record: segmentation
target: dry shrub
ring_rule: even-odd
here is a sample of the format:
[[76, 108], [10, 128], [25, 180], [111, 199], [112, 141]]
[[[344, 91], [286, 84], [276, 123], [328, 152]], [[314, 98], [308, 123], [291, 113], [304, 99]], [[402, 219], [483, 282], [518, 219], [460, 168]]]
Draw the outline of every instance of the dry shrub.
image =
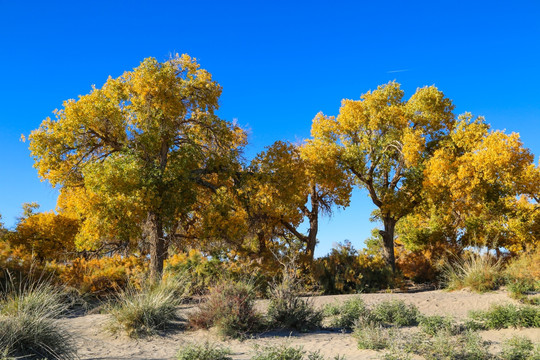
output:
[[282, 328], [300, 331], [307, 331], [320, 328], [323, 316], [322, 312], [315, 309], [312, 302], [308, 299], [300, 297], [299, 293], [302, 288], [298, 274], [298, 268], [294, 262], [289, 263], [283, 263], [284, 269], [281, 280], [276, 279], [269, 289], [269, 304], [267, 314], [269, 326], [273, 328]]
[[540, 291], [540, 246], [534, 250], [523, 253], [509, 262], [504, 272], [505, 277], [508, 288], [514, 297], [519, 298], [523, 298], [527, 292]]
[[215, 326], [222, 335], [236, 338], [244, 336], [259, 329], [262, 323], [261, 316], [254, 310], [255, 294], [253, 287], [250, 283], [229, 280], [225, 280], [212, 287], [204, 302], [201, 303], [197, 312], [193, 313], [188, 320], [191, 327], [197, 329], [201, 328], [208, 329]]
[[0, 293], [5, 292], [14, 286], [26, 286], [33, 283], [40, 282], [40, 279], [46, 279], [49, 281], [55, 281], [56, 274], [54, 265], [39, 263], [23, 246], [11, 246], [8, 242], [0, 240]]
[[422, 249], [414, 250], [409, 250], [396, 239], [395, 255], [396, 257], [396, 266], [401, 272], [403, 276], [417, 283], [428, 282], [432, 282], [436, 281], [440, 274], [440, 268], [444, 261], [443, 259], [449, 251], [448, 248], [440, 244], [429, 245]]

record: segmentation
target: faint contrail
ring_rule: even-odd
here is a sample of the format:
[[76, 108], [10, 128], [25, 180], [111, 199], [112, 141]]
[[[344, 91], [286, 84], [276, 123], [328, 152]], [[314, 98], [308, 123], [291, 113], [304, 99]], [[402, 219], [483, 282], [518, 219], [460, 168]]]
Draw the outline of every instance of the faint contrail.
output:
[[409, 69], [401, 69], [399, 70], [395, 70], [387, 71], [387, 73], [396, 73], [409, 71]]

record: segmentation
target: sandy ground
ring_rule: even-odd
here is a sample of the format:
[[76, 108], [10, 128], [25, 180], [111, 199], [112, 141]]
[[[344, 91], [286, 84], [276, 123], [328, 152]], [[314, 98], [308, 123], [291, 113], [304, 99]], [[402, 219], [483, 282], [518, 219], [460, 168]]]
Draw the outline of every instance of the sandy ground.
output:
[[[170, 331], [165, 334], [153, 336], [149, 338], [136, 340], [121, 336], [114, 336], [103, 329], [108, 319], [108, 315], [96, 314], [60, 320], [75, 338], [80, 359], [172, 359], [181, 347], [190, 343], [200, 343], [208, 341], [229, 347], [233, 352], [232, 358], [239, 360], [249, 359], [254, 353], [254, 346], [278, 345], [285, 344], [292, 346], [300, 346], [309, 351], [318, 351], [328, 359], [332, 359], [337, 355], [345, 356], [346, 360], [361, 359], [379, 359], [382, 354], [375, 351], [357, 349], [356, 342], [351, 334], [334, 331], [321, 331], [305, 334], [282, 332], [267, 333], [245, 341], [231, 340], [223, 341], [211, 331]], [[467, 291], [447, 292], [437, 290], [416, 293], [343, 295], [313, 297], [315, 307], [321, 307], [328, 303], [341, 302], [358, 295], [369, 305], [391, 299], [400, 299], [417, 306], [421, 313], [428, 315], [449, 315], [458, 320], [464, 320], [470, 310], [484, 310], [489, 308], [491, 304], [514, 302], [502, 291], [483, 294], [478, 294]], [[481, 336], [491, 343], [490, 348], [491, 352], [499, 352], [502, 341], [514, 335], [526, 336], [536, 344], [540, 343], [540, 329], [505, 329], [501, 330], [482, 331]], [[193, 311], [190, 307], [178, 309], [182, 313]], [[266, 306], [265, 301], [260, 301], [257, 306], [262, 309]]]

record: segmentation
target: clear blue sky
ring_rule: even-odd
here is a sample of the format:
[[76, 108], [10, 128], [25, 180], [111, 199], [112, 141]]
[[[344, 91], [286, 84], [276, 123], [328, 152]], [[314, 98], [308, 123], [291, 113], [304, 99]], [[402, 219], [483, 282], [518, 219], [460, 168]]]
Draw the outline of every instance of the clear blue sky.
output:
[[[335, 116], [343, 98], [355, 99], [368, 90], [394, 79], [401, 82], [408, 98], [419, 86], [434, 84], [456, 103], [458, 113], [468, 111], [485, 116], [494, 128], [518, 132], [534, 154], [540, 155], [540, 1], [351, 1], [347, 2], [291, 1], [65, 1], [0, 1], [0, 211], [7, 226], [13, 226], [24, 202], [36, 201], [46, 210], [54, 208], [57, 192], [46, 183], [40, 183], [25, 143], [19, 141], [21, 133], [27, 135], [67, 99], [88, 93], [92, 84], [100, 87], [109, 75], [116, 77], [149, 56], [165, 61], [171, 53], [187, 53], [196, 58], [223, 87], [219, 116], [229, 120], [235, 119], [250, 131], [248, 157], [279, 139], [295, 141], [308, 137], [312, 119], [319, 110]], [[336, 212], [333, 219], [322, 219], [317, 256], [328, 252], [333, 242], [349, 239], [359, 248], [374, 225], [368, 221], [372, 206], [366, 194], [356, 191], [351, 208]]]

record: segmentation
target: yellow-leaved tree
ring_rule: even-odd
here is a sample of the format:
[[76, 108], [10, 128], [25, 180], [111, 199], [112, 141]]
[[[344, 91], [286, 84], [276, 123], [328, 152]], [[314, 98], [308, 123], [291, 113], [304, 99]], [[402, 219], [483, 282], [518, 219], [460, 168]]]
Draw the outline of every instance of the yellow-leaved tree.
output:
[[218, 173], [220, 178], [227, 178], [230, 164], [234, 163], [245, 140], [244, 132], [236, 126], [215, 116], [221, 87], [206, 70], [201, 69], [195, 60], [186, 55], [176, 56], [162, 63], [152, 58], [145, 59], [139, 66], [117, 78], [109, 78], [101, 88], [93, 88], [89, 94], [64, 102], [63, 109], [56, 111], [56, 119], [47, 118], [30, 136], [30, 150], [41, 178], [50, 181], [52, 185], [64, 188], [82, 187], [99, 202], [107, 204], [111, 216], [103, 216], [99, 206], [87, 212], [84, 221], [99, 226], [100, 222], [91, 220], [94, 215], [122, 224], [122, 203], [129, 203], [125, 218], [136, 224], [140, 233], [149, 246], [151, 277], [155, 280], [161, 277], [164, 261], [167, 257], [170, 237], [180, 225], [181, 216], [191, 211], [198, 192], [207, 189], [216, 190], [205, 178]]
[[400, 229], [404, 242], [413, 245], [420, 245], [439, 240], [458, 247], [481, 246], [496, 250], [503, 248], [512, 251], [518, 251], [539, 241], [538, 225], [536, 213], [538, 209], [538, 190], [540, 175], [538, 168], [534, 164], [534, 156], [523, 145], [518, 133], [505, 134], [501, 131], [493, 131], [482, 117], [474, 118], [469, 112], [459, 116], [459, 121], [446, 139], [429, 160], [424, 171], [424, 190], [426, 202], [417, 211], [409, 227]]
[[396, 223], [411, 212], [421, 203], [425, 168], [426, 164], [453, 128], [455, 123], [454, 107], [451, 101], [434, 86], [419, 88], [411, 98], [406, 100], [399, 84], [394, 81], [362, 95], [360, 100], [343, 100], [341, 108], [337, 117], [318, 114], [313, 121], [311, 142], [317, 144], [318, 156], [335, 158], [345, 172], [351, 175], [358, 186], [367, 190], [372, 202], [377, 208], [374, 214], [384, 227], [380, 231], [383, 243], [383, 253], [386, 264], [395, 270], [394, 246]]
[[[351, 190], [351, 181], [330, 158], [320, 158], [316, 156], [317, 150], [313, 144], [295, 145], [287, 142], [277, 141], [255, 157], [249, 165], [239, 170], [226, 187], [224, 186], [214, 193], [207, 193], [199, 198], [197, 211], [190, 214], [189, 221], [184, 222], [190, 226], [176, 233], [178, 238], [197, 239], [198, 245], [223, 245], [254, 260], [272, 262], [274, 254], [288, 247], [304, 251], [303, 259], [312, 262], [317, 241], [318, 223], [320, 215], [331, 213], [333, 206], [348, 207]], [[303, 231], [299, 228], [305, 221], [308, 230]]]
[[51, 261], [64, 260], [75, 254], [75, 246], [74, 239], [79, 229], [79, 223], [78, 219], [62, 214], [57, 214], [51, 211], [45, 212], [36, 212], [40, 205], [34, 203], [27, 203], [23, 205], [23, 215], [19, 220], [14, 231], [9, 234], [9, 239], [13, 246], [21, 246], [27, 250], [33, 257], [41, 261]]
[[[313, 260], [317, 239], [319, 217], [324, 214], [330, 214], [334, 206], [346, 208], [349, 204], [352, 184], [348, 176], [342, 172], [335, 160], [329, 157], [323, 158], [317, 156], [318, 150], [316, 143], [306, 143], [299, 146], [281, 141], [277, 141], [262, 152], [251, 162], [250, 169], [252, 175], [250, 203], [248, 207], [253, 218], [263, 219], [267, 227], [270, 226], [272, 234], [285, 238], [292, 234], [305, 250], [308, 261]], [[306, 220], [308, 232], [304, 233], [298, 227]]]

